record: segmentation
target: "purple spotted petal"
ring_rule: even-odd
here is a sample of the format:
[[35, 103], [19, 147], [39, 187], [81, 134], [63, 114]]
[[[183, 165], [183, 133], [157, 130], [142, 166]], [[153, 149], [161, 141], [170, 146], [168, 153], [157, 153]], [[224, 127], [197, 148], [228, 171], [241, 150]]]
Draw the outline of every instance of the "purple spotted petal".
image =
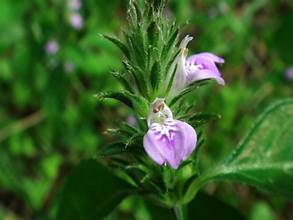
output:
[[[203, 79], [214, 78], [219, 84], [224, 85], [225, 83], [223, 78], [222, 78], [217, 66], [216, 67], [216, 63], [220, 63], [220, 64], [224, 63], [224, 59], [215, 55], [211, 53], [203, 52], [205, 53], [200, 53], [189, 57], [186, 61], [186, 68], [188, 68], [189, 69], [188, 74], [188, 79], [191, 81], [201, 80]], [[197, 67], [196, 69], [193, 67]]]
[[189, 73], [188, 78], [190, 82], [201, 80], [208, 79], [215, 79], [219, 85], [225, 85], [225, 83], [224, 79], [220, 76], [217, 75], [212, 71], [208, 69], [203, 69], [201, 70], [200, 70], [192, 72]]
[[177, 120], [170, 119], [166, 119], [164, 125], [161, 125], [157, 123], [153, 123], [147, 133], [144, 137], [144, 148], [152, 160], [161, 165], [164, 164], [169, 164], [172, 168], [177, 169], [182, 161], [186, 160], [196, 147], [197, 137], [195, 130], [188, 124], [184, 122]]

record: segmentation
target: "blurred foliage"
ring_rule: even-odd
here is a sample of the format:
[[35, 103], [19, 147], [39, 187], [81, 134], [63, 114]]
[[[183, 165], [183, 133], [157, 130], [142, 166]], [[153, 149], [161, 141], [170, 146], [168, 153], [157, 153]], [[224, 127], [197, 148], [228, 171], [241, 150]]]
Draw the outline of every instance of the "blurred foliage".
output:
[[[98, 105], [92, 95], [102, 90], [117, 90], [118, 86], [108, 72], [121, 67], [120, 52], [109, 42], [98, 36], [102, 33], [106, 34], [117, 33], [126, 20], [124, 12], [127, 4], [126, 0], [84, 0], [79, 12], [84, 20], [84, 26], [79, 30], [73, 28], [69, 21], [71, 13], [65, 0], [33, 0], [29, 1], [1, 0], [0, 7], [0, 134], [0, 219], [51, 219], [55, 211], [54, 201], [59, 201], [53, 195], [58, 192], [64, 176], [72, 166], [82, 158], [94, 155], [99, 145], [103, 145], [108, 139], [102, 135], [105, 129], [115, 125], [117, 118], [126, 118], [129, 113], [114, 102], [106, 102], [104, 106]], [[221, 69], [228, 86], [221, 88], [213, 86], [198, 91], [195, 111], [206, 111], [212, 113], [220, 113], [222, 117], [206, 127], [206, 143], [201, 149], [201, 167], [208, 167], [217, 162], [231, 151], [257, 115], [272, 101], [281, 98], [293, 96], [292, 81], [288, 81], [284, 76], [286, 69], [293, 65], [292, 31], [293, 23], [293, 3], [289, 0], [267, 0], [251, 1], [229, 0], [171, 0], [167, 14], [182, 23], [188, 22], [186, 33], [194, 34], [195, 38], [191, 45], [193, 52], [210, 51], [225, 57], [226, 63]], [[260, 194], [252, 188], [224, 183], [217, 185], [211, 184], [205, 190], [244, 213], [249, 213], [248, 219], [293, 219], [292, 204], [283, 198], [275, 198]], [[152, 219], [143, 201], [137, 202], [134, 197], [123, 202], [118, 211], [112, 214], [111, 219]], [[46, 53], [46, 44], [53, 40], [59, 44], [59, 50], [53, 54]]]

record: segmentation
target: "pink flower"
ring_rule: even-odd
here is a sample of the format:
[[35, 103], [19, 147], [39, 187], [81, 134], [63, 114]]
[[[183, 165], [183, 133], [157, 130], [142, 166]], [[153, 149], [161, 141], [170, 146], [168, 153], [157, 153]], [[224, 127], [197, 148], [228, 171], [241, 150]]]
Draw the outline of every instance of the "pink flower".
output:
[[177, 169], [182, 161], [186, 160], [195, 149], [197, 140], [197, 136], [195, 131], [192, 126], [182, 121], [173, 119], [172, 113], [170, 109], [165, 104], [163, 99], [158, 98], [151, 104], [151, 110], [149, 115], [148, 120], [149, 129], [147, 133], [144, 137], [143, 144], [145, 150], [151, 159], [160, 165], [170, 165], [173, 169]]
[[56, 54], [59, 50], [59, 45], [57, 41], [55, 40], [50, 40], [46, 43], [45, 48], [45, 50], [48, 55], [52, 55]]
[[71, 25], [74, 29], [80, 30], [83, 26], [84, 23], [83, 20], [82, 16], [78, 13], [72, 13], [70, 16], [69, 21]]
[[65, 72], [69, 74], [73, 72], [75, 68], [75, 67], [74, 63], [70, 61], [66, 61], [64, 64], [64, 66]]
[[293, 81], [293, 67], [287, 67], [289, 68], [285, 69], [284, 74], [285, 79], [288, 81]]
[[129, 116], [128, 116], [126, 120], [127, 124], [131, 125], [132, 126], [136, 126], [137, 122], [137, 121], [135, 117], [136, 116], [131, 115]]
[[195, 81], [206, 79], [214, 79], [221, 85], [225, 85], [225, 82], [220, 73], [216, 64], [220, 64], [224, 63], [224, 59], [217, 56], [211, 53], [207, 52], [196, 54], [191, 56], [186, 59], [188, 51], [187, 47], [188, 43], [194, 38], [187, 35], [182, 41], [180, 46], [181, 50], [180, 54], [178, 56], [175, 60], [173, 64], [170, 73], [175, 67], [176, 64], [177, 66], [175, 78], [172, 89], [174, 93], [181, 90], [191, 83]]

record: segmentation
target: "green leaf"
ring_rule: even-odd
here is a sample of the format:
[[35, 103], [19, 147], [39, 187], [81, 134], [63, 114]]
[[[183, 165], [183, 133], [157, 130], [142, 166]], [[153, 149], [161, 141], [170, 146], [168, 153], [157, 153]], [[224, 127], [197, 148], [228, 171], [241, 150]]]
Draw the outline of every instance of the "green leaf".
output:
[[196, 81], [187, 86], [186, 88], [182, 90], [179, 94], [175, 96], [170, 100], [169, 105], [170, 107], [177, 103], [181, 98], [183, 98], [191, 92], [194, 91], [200, 87], [207, 84], [208, 83], [210, 79], [206, 79], [202, 80]]
[[130, 81], [130, 80], [126, 78], [125, 74], [119, 73], [121, 72], [114, 71], [110, 73], [124, 86], [124, 88], [130, 92], [134, 92], [133, 86]]
[[97, 155], [100, 156], [108, 156], [119, 155], [126, 152], [125, 143], [119, 142], [114, 142], [116, 143], [112, 143], [107, 145], [103, 147], [99, 147]]
[[101, 35], [105, 38], [110, 41], [118, 47], [124, 54], [127, 58], [130, 58], [130, 53], [126, 45], [119, 40], [115, 38], [105, 35]]
[[211, 180], [229, 180], [241, 182], [255, 186], [260, 189], [269, 192], [283, 195], [293, 197], [293, 150], [292, 146], [293, 140], [293, 99], [288, 99], [276, 103], [269, 107], [256, 121], [254, 125], [245, 138], [240, 143], [236, 150], [231, 153], [228, 158], [212, 169], [208, 171], [192, 183], [187, 191], [184, 200], [186, 202], [190, 201], [195, 195], [199, 188]]
[[128, 195], [132, 192], [132, 188], [119, 178], [115, 176], [106, 168], [94, 160], [87, 160], [80, 163], [71, 173], [66, 179], [63, 191], [61, 193], [60, 203], [58, 209], [57, 219], [64, 220], [83, 220], [102, 219], [106, 216]]
[[166, 4], [166, 0], [152, 0], [151, 3], [155, 11], [159, 11], [162, 10], [162, 9], [165, 5]]
[[137, 113], [141, 115], [142, 117], [146, 117], [148, 113], [148, 107], [149, 109], [148, 101], [142, 97], [134, 94], [127, 91], [122, 91], [124, 92], [104, 92], [96, 94], [95, 96], [99, 101], [104, 99], [107, 98], [111, 98], [119, 101], [123, 103], [131, 108]]
[[148, 95], [148, 88], [146, 79], [144, 73], [144, 71], [137, 66], [126, 61], [123, 61], [123, 64], [128, 73], [133, 76], [136, 85], [138, 90], [142, 96], [147, 97]]
[[153, 89], [156, 90], [159, 88], [162, 78], [161, 74], [160, 67], [159, 63], [156, 61], [153, 66], [151, 71], [151, 75], [150, 80], [151, 78], [151, 84]]
[[[161, 55], [161, 59], [163, 59], [168, 56], [169, 52], [173, 50], [172, 49], [177, 43], [179, 34], [179, 30], [177, 26], [173, 32], [170, 36], [171, 36], [168, 40], [168, 42], [164, 45]], [[175, 24], [174, 25], [175, 27]]]
[[147, 30], [147, 33], [150, 46], [151, 45], [156, 46], [157, 42], [158, 42], [159, 34], [159, 30], [157, 25], [155, 21], [152, 21]]
[[203, 125], [213, 120], [215, 120], [221, 118], [221, 116], [220, 115], [204, 113], [196, 113], [192, 115], [187, 119], [188, 123], [194, 127], [198, 127]]
[[95, 95], [95, 97], [100, 101], [106, 98], [110, 98], [114, 99], [123, 103], [131, 108], [133, 108], [133, 104], [130, 97], [124, 92], [102, 92]]

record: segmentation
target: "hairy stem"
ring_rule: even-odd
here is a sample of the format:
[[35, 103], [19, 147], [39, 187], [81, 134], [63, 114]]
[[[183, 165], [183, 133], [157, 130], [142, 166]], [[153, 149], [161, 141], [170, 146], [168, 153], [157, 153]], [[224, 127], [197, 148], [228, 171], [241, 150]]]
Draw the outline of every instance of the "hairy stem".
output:
[[184, 209], [187, 208], [183, 205], [176, 205], [174, 208], [174, 210], [176, 217], [177, 220], [187, 220], [186, 210]]

